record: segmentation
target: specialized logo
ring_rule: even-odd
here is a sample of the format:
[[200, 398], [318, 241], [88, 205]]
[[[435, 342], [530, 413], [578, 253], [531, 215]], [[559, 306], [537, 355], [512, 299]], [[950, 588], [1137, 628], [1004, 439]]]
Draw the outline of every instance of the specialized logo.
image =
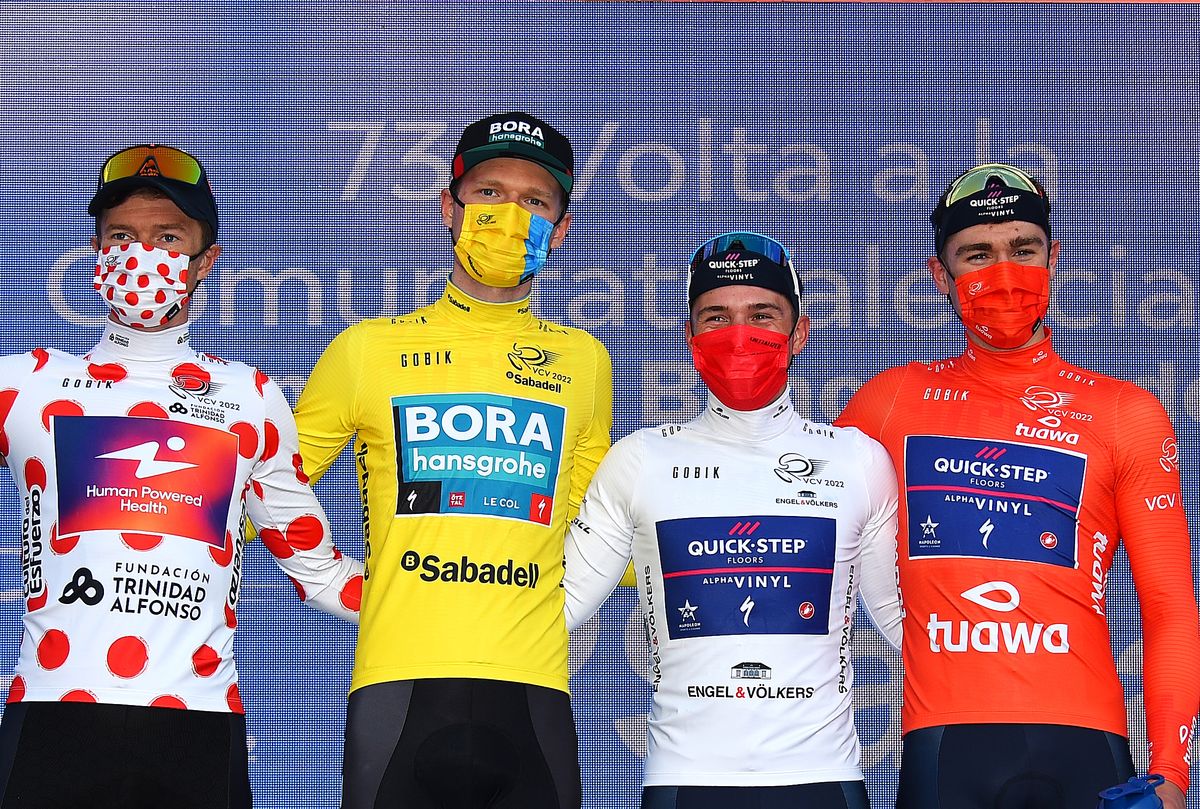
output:
[[226, 431], [184, 422], [131, 417], [60, 416], [53, 421], [59, 508], [59, 534], [66, 535], [102, 530], [188, 537], [222, 548], [236, 474], [238, 437]]
[[492, 562], [478, 562], [463, 554], [457, 559], [444, 560], [434, 554], [425, 555], [410, 549], [402, 555], [400, 564], [404, 571], [419, 572], [419, 578], [426, 582], [458, 583], [509, 586], [532, 589], [536, 588], [540, 575], [540, 567], [536, 562], [519, 563], [510, 558], [498, 563]]
[[[1068, 625], [1063, 623], [1052, 624], [987, 620], [974, 623], [968, 620], [943, 620], [934, 612], [927, 623], [931, 651], [935, 653], [961, 653], [971, 651], [986, 653], [1035, 654], [1043, 651], [1053, 654], [1066, 654], [1070, 651]], [[962, 598], [987, 610], [1004, 614], [1011, 613], [1019, 607], [1021, 600], [1020, 591], [1010, 582], [997, 580], [985, 582], [961, 593]]]
[[1176, 441], [1174, 437], [1167, 437], [1162, 444], [1162, 455], [1159, 460], [1159, 465], [1164, 471], [1169, 473], [1178, 470], [1178, 449]]
[[566, 409], [551, 403], [485, 393], [456, 393], [394, 397], [392, 401], [399, 477], [396, 507], [397, 516], [437, 513], [493, 516], [550, 525], [553, 516], [554, 494], [561, 461]]
[[828, 464], [828, 460], [811, 459], [799, 453], [791, 452], [780, 456], [774, 471], [779, 479], [788, 483], [811, 482], [811, 479], [821, 475]]
[[739, 610], [743, 615], [743, 622], [746, 627], [749, 627], [749, 622], [751, 613], [755, 605], [751, 595], [747, 595], [745, 599], [739, 608]]
[[908, 436], [905, 442], [904, 480], [908, 509], [908, 537], [910, 558], [957, 557], [994, 558], [1075, 567], [1076, 558], [1076, 528], [1087, 461], [1086, 456], [1067, 449], [1008, 442], [938, 436]]
[[773, 634], [828, 635], [837, 522], [829, 517], [754, 515], [741, 517], [704, 517], [659, 521], [656, 526], [666, 601], [680, 612], [668, 615], [668, 637]]

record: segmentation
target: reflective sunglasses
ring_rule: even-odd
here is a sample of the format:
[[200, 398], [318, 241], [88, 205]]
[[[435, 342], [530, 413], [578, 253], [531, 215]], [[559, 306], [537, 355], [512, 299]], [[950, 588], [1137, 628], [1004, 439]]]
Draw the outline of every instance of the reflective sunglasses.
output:
[[101, 170], [100, 178], [102, 184], [131, 177], [144, 176], [159, 176], [193, 185], [198, 185], [203, 175], [203, 169], [197, 159], [185, 152], [171, 147], [149, 144], [129, 148], [117, 153], [107, 160]]
[[1008, 165], [991, 163], [978, 166], [968, 171], [953, 182], [947, 192], [944, 205], [948, 208], [961, 200], [984, 190], [992, 177], [998, 177], [1008, 187], [1033, 193], [1044, 198], [1045, 194], [1038, 186], [1031, 176]]
[[795, 298], [800, 299], [801, 287], [797, 273], [787, 250], [781, 243], [770, 237], [758, 233], [746, 231], [734, 231], [718, 235], [702, 244], [693, 254], [689, 268], [689, 292], [692, 275], [702, 262], [714, 255], [729, 251], [736, 243], [740, 243], [742, 249], [764, 256], [777, 265], [788, 268], [791, 278], [791, 285]]
[[713, 238], [703, 244], [694, 252], [690, 266], [694, 269], [698, 263], [716, 254], [729, 250], [735, 242], [740, 242], [743, 249], [762, 255], [778, 265], [791, 267], [790, 255], [784, 246], [776, 240], [758, 233], [742, 231], [726, 232]]

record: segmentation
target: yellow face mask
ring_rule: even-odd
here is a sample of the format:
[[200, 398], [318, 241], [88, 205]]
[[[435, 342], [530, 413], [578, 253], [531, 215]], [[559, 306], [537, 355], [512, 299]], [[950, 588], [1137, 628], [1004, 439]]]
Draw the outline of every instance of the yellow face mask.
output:
[[479, 282], [491, 287], [510, 288], [519, 286], [533, 277], [544, 265], [548, 256], [554, 223], [523, 208], [515, 203], [510, 202], [499, 204], [465, 204], [461, 232], [454, 246], [455, 253], [465, 270]]

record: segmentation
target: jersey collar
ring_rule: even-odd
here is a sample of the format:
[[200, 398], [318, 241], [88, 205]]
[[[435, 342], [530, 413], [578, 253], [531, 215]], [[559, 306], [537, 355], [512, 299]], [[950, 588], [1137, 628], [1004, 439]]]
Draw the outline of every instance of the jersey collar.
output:
[[782, 435], [799, 418], [792, 405], [789, 385], [779, 398], [765, 407], [751, 411], [740, 411], [729, 408], [709, 392], [706, 410], [696, 419], [697, 424], [716, 436], [738, 443], [767, 441]]
[[472, 330], [493, 332], [499, 329], [520, 329], [532, 324], [533, 318], [529, 296], [511, 302], [497, 303], [482, 301], [472, 297], [449, 281], [442, 296], [433, 306], [434, 310], [448, 321]]
[[996, 382], [1006, 377], [1030, 376], [1043, 373], [1047, 367], [1057, 366], [1060, 360], [1053, 348], [1049, 327], [1046, 327], [1046, 338], [1026, 348], [1010, 351], [990, 351], [981, 349], [968, 342], [968, 346], [961, 359], [964, 368], [974, 374]]
[[131, 362], [155, 362], [175, 360], [195, 356], [190, 344], [189, 324], [185, 324], [161, 331], [149, 332], [134, 329], [108, 319], [100, 341], [88, 355], [95, 359], [102, 358]]

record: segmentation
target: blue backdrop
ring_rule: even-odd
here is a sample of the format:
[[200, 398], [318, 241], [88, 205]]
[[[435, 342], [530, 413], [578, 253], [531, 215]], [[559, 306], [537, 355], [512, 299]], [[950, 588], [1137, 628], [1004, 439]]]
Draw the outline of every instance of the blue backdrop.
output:
[[[457, 134], [466, 123], [514, 107], [545, 117], [573, 139], [576, 150], [575, 226], [536, 286], [538, 313], [594, 332], [614, 356], [616, 438], [645, 425], [698, 413], [701, 391], [683, 346], [683, 268], [693, 246], [718, 231], [751, 227], [787, 242], [805, 277], [814, 333], [791, 378], [801, 413], [830, 420], [860, 382], [893, 363], [958, 353], [962, 331], [927, 277], [928, 211], [949, 179], [974, 163], [1005, 159], [1035, 172], [1053, 193], [1055, 235], [1064, 241], [1051, 318], [1057, 345], [1068, 360], [1137, 381], [1157, 394], [1177, 424], [1188, 514], [1198, 526], [1197, 443], [1200, 436], [1200, 364], [1196, 352], [1197, 242], [1200, 12], [1192, 5], [634, 3], [275, 3], [230, 1], [160, 4], [7, 3], [0, 7], [0, 353], [42, 346], [82, 352], [94, 342], [103, 312], [91, 289], [90, 220], [84, 211], [102, 158], [127, 145], [154, 140], [186, 148], [205, 159], [221, 207], [224, 254], [198, 302], [194, 343], [205, 350], [258, 364], [295, 396], [321, 349], [350, 322], [420, 306], [440, 293], [452, 256], [436, 203]], [[354, 636], [351, 628], [296, 604], [291, 587], [257, 543], [248, 553], [238, 645], [258, 807], [336, 807], [343, 717]], [[628, 592], [619, 594], [572, 639], [573, 680], [587, 807], [635, 807], [648, 697], [643, 633]], [[899, 662], [865, 624], [856, 634], [857, 695], [868, 782], [876, 806], [890, 805], [898, 760]], [[1138, 621], [1127, 563], [1120, 558], [1109, 595], [1109, 622], [1127, 693], [1136, 758], [1145, 766]], [[3, 485], [0, 671], [12, 672], [21, 607], [17, 497]], [[345, 549], [362, 557], [351, 465], [343, 458], [318, 487]]]

